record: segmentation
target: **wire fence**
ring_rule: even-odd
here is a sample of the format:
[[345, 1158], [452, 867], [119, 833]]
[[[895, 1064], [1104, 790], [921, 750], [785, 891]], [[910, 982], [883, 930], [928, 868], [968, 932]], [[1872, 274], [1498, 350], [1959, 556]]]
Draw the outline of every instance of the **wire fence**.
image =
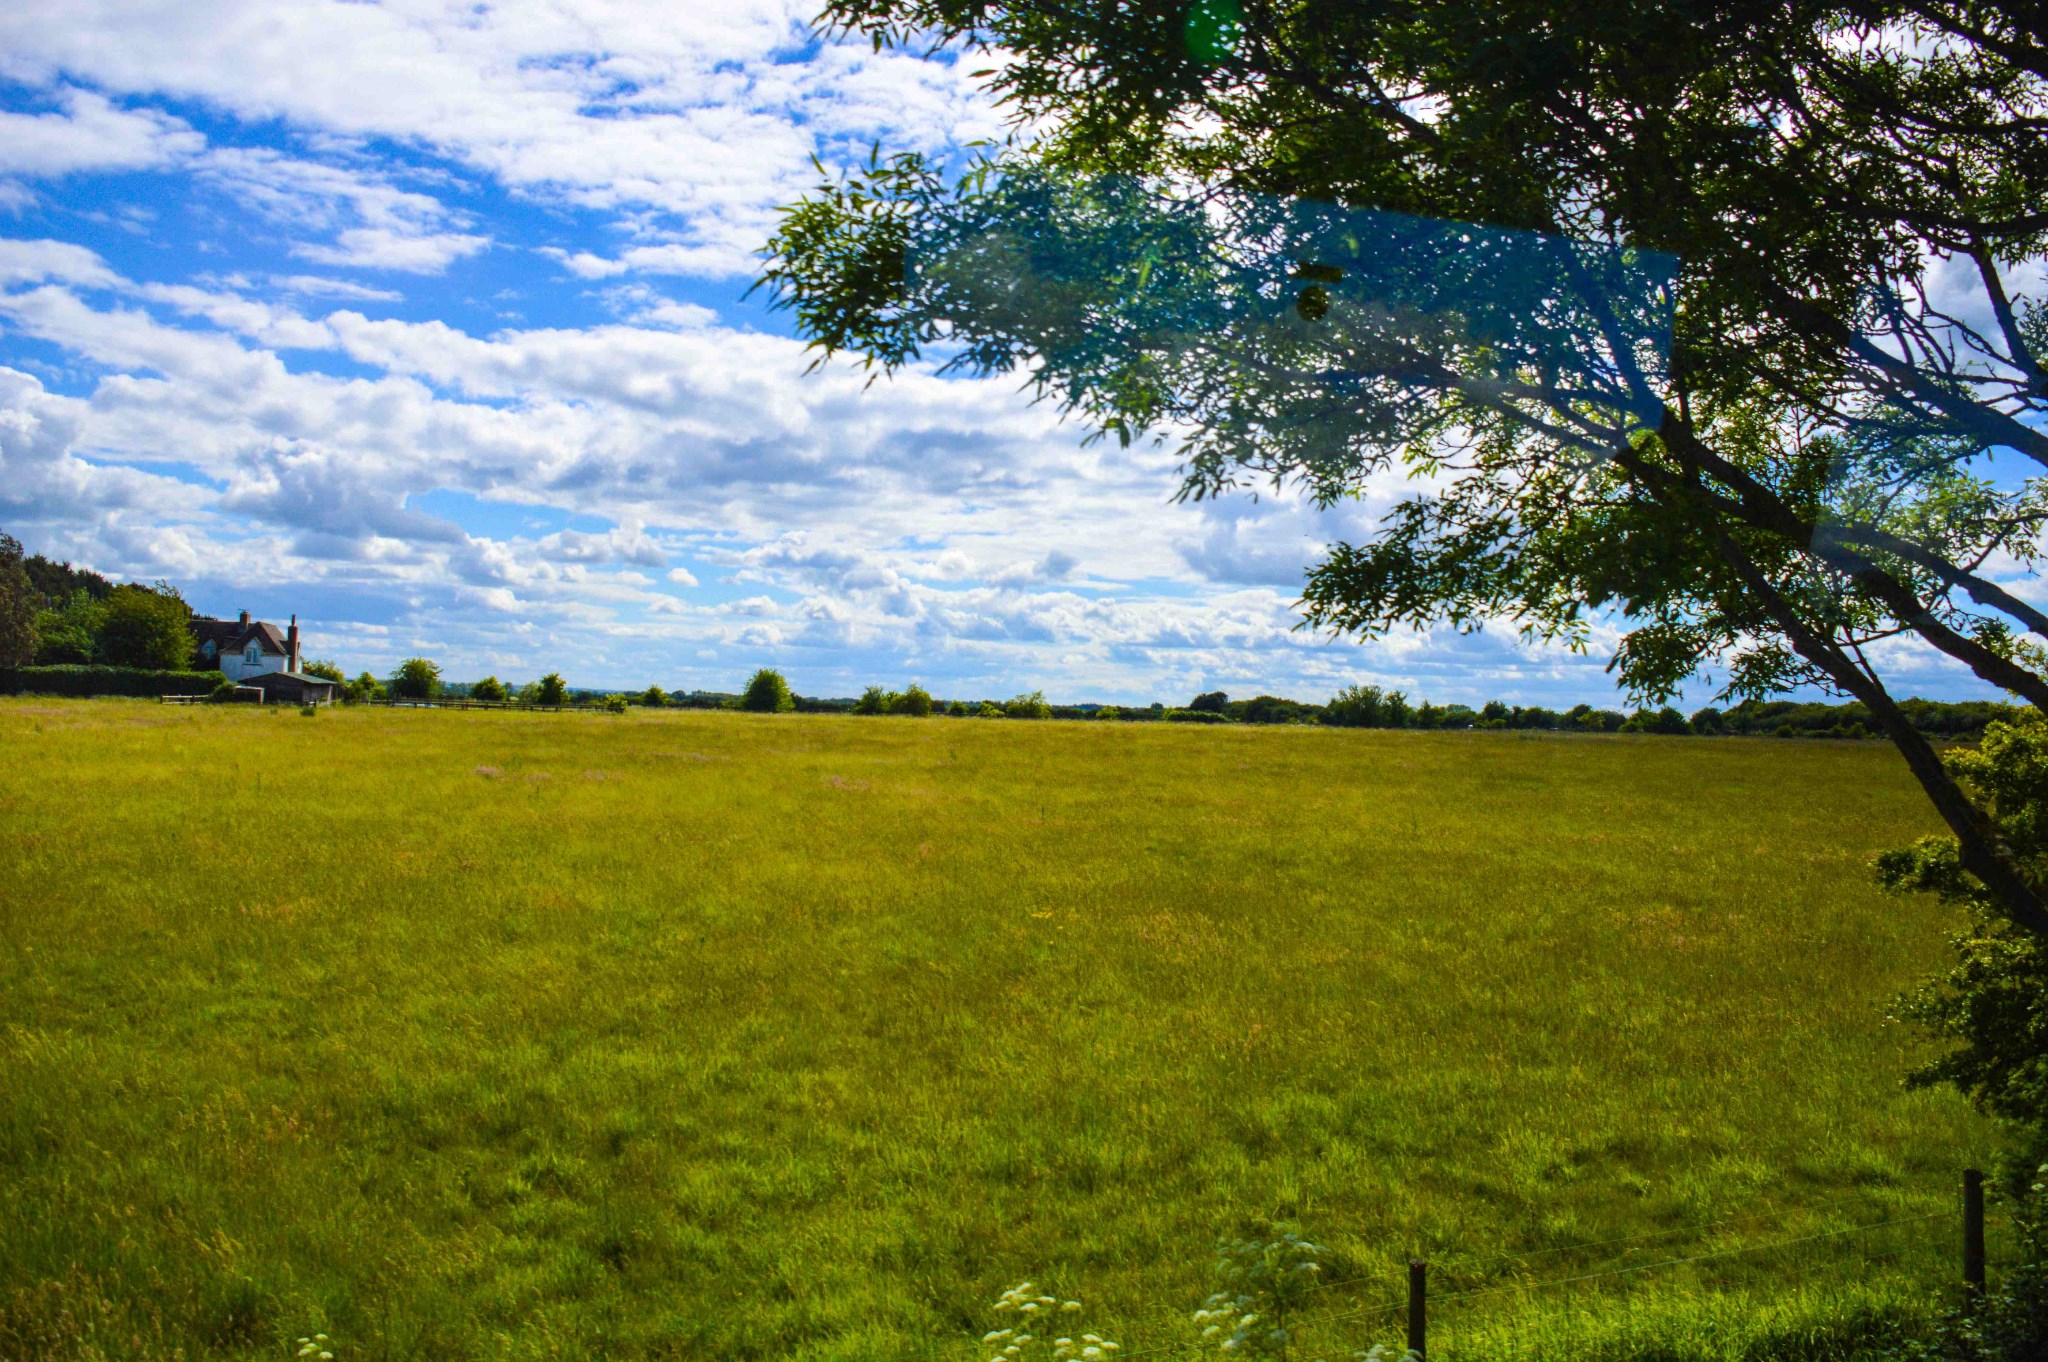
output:
[[[1561, 1313], [1611, 1311], [1625, 1298], [1612, 1288], [1652, 1275], [1706, 1271], [1800, 1251], [1796, 1261], [1771, 1263], [1768, 1284], [1780, 1291], [1822, 1281], [1839, 1286], [1846, 1268], [1892, 1264], [1899, 1283], [1928, 1297], [1961, 1301], [1975, 1244], [1977, 1285], [1981, 1290], [1986, 1228], [2010, 1227], [2009, 1215], [1983, 1213], [1981, 1195], [1967, 1191], [1962, 1213], [1949, 1209], [1894, 1216], [1633, 1262], [1626, 1259], [1650, 1246], [1687, 1236], [1725, 1235], [1773, 1217], [1767, 1210], [1657, 1231], [1430, 1264], [1430, 1275], [1451, 1289], [1431, 1288], [1425, 1300], [1429, 1362], [1481, 1357], [1535, 1357], [1543, 1351], [1539, 1336]], [[1318, 1283], [1304, 1290], [1288, 1323], [1304, 1357], [1349, 1355], [1366, 1343], [1387, 1343], [1396, 1357], [1403, 1339], [1385, 1334], [1408, 1316], [1411, 1334], [1422, 1316], [1393, 1274], [1383, 1270]], [[1115, 1354], [1119, 1362], [1214, 1352], [1214, 1342], [1192, 1337], [1127, 1348]], [[1535, 1262], [1572, 1255], [1605, 1257], [1593, 1270], [1530, 1271]], [[1857, 1198], [1852, 1194], [1800, 1210], [1825, 1214]], [[1709, 1280], [1692, 1286], [1709, 1291], [1730, 1285]], [[1356, 1300], [1358, 1294], [1379, 1295], [1377, 1300]]]

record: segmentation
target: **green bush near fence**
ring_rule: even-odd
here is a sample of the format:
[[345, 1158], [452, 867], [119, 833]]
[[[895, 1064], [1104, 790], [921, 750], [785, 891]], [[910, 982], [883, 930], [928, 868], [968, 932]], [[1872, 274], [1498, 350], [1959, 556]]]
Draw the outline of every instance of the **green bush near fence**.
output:
[[226, 680], [220, 671], [147, 670], [98, 665], [60, 665], [39, 667], [0, 668], [0, 694], [35, 694], [74, 697], [116, 696], [155, 697], [166, 695], [209, 695]]

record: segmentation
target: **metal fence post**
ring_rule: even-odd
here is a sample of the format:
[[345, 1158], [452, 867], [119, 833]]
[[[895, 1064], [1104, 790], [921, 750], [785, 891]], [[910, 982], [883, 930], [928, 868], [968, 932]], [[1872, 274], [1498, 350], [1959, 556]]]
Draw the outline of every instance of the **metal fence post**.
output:
[[1411, 1259], [1409, 1267], [1408, 1328], [1408, 1350], [1418, 1357], [1426, 1356], [1426, 1266], [1422, 1259]]
[[1963, 1275], [1967, 1302], [1973, 1305], [1980, 1300], [1986, 1290], [1986, 1255], [1985, 1251], [1983, 1174], [1980, 1170], [1970, 1169], [1964, 1171]]

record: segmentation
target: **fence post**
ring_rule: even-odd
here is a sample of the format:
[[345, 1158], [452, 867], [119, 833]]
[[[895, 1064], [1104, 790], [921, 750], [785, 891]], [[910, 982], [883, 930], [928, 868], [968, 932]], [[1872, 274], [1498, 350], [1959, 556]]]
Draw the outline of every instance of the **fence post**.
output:
[[1980, 1170], [1968, 1169], [1964, 1172], [1963, 1274], [1967, 1302], [1974, 1306], [1983, 1296], [1986, 1286], [1986, 1256], [1985, 1252], [1983, 1175]]
[[1408, 1327], [1408, 1351], [1419, 1357], [1426, 1356], [1426, 1266], [1422, 1259], [1411, 1259], [1409, 1266]]

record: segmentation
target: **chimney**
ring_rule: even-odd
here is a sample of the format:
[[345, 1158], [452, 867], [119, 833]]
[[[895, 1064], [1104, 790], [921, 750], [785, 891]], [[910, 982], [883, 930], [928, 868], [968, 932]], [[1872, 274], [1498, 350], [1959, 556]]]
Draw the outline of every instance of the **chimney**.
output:
[[240, 612], [239, 623], [242, 627], [247, 627], [250, 623], [251, 618], [249, 612], [245, 609]]
[[295, 613], [291, 617], [287, 638], [287, 670], [297, 674], [300, 670], [300, 636]]

